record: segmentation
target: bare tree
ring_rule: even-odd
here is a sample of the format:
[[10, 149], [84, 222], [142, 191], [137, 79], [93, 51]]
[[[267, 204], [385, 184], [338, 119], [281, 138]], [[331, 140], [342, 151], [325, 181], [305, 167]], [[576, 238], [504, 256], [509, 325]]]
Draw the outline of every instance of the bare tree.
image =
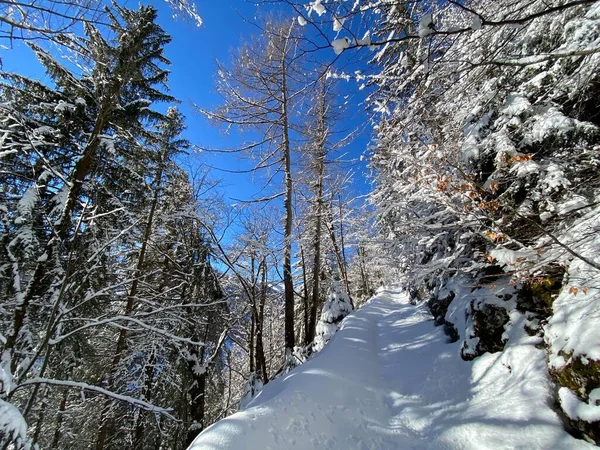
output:
[[[76, 33], [78, 24], [86, 23], [98, 26], [108, 26], [109, 22], [105, 12], [112, 8], [111, 1], [81, 0], [0, 0], [0, 40], [7, 40], [11, 42], [15, 40], [29, 41], [36, 40], [46, 40], [65, 45], [64, 35]], [[164, 0], [172, 10], [175, 16], [188, 20], [198, 26], [202, 25], [202, 20], [193, 1], [187, 0]]]
[[294, 291], [292, 275], [293, 188], [292, 165], [293, 148], [291, 138], [292, 128], [291, 107], [301, 91], [295, 89], [295, 53], [297, 38], [294, 33], [295, 25], [289, 23], [267, 22], [261, 35], [252, 39], [238, 50], [229, 68], [219, 63], [218, 72], [219, 76], [217, 88], [223, 99], [223, 105], [214, 111], [202, 110], [208, 117], [228, 126], [257, 130], [260, 136], [258, 140], [238, 150], [252, 155], [257, 161], [253, 170], [269, 170], [271, 179], [278, 176], [283, 177], [283, 191], [261, 200], [271, 200], [283, 197], [284, 216], [283, 235], [284, 239], [283, 252], [283, 277], [285, 301], [285, 348], [290, 354], [295, 346], [294, 319]]

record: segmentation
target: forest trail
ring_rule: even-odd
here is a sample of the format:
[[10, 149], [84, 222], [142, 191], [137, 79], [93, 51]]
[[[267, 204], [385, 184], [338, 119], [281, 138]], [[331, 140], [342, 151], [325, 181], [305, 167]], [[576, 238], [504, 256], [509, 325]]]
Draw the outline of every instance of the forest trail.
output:
[[573, 438], [564, 431], [560, 419], [548, 405], [552, 402], [551, 388], [545, 375], [545, 354], [535, 346], [539, 339], [525, 334], [517, 316], [511, 318], [510, 342], [504, 352], [484, 355], [471, 362], [465, 362], [459, 356], [460, 342], [450, 344], [441, 327], [436, 327], [425, 305], [413, 306], [401, 290], [384, 289], [363, 307], [346, 318], [343, 327], [316, 357], [284, 376], [268, 384], [246, 409], [224, 419], [205, 430], [193, 443], [189, 450], [255, 449], [260, 450], [315, 449], [358, 449], [362, 450], [405, 449], [555, 449], [594, 448], [589, 444]]

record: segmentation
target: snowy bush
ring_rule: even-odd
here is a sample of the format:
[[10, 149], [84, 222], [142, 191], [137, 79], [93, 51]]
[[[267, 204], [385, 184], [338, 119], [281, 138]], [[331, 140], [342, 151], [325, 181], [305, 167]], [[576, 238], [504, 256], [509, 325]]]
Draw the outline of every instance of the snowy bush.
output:
[[27, 435], [27, 425], [23, 417], [18, 409], [10, 403], [0, 400], [0, 448], [11, 448], [10, 443], [14, 444], [17, 448], [27, 450], [31, 448], [30, 441]]
[[256, 373], [251, 373], [246, 384], [244, 388], [244, 392], [239, 405], [239, 410], [244, 410], [248, 405], [260, 392], [263, 388], [263, 384], [262, 380], [258, 377]]
[[329, 289], [328, 297], [323, 307], [320, 319], [317, 324], [316, 329], [316, 336], [313, 346], [313, 352], [319, 352], [338, 330], [342, 320], [353, 310], [350, 299], [343, 289], [339, 281], [334, 281], [331, 285]]

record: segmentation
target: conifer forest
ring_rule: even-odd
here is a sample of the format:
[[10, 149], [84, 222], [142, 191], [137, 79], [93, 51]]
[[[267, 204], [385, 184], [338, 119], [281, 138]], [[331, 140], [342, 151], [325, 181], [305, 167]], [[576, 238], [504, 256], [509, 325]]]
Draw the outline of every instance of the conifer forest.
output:
[[592, 449], [600, 442], [600, 0], [229, 0], [220, 3], [192, 0], [0, 0], [0, 450], [239, 450]]

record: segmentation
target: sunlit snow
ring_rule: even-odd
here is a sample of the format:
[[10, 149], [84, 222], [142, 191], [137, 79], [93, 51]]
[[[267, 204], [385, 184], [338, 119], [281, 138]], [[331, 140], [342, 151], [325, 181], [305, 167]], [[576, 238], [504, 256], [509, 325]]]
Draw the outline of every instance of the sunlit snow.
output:
[[413, 306], [399, 289], [383, 290], [363, 308], [345, 318], [342, 328], [316, 357], [286, 375], [268, 384], [246, 409], [218, 422], [203, 432], [191, 445], [190, 450], [255, 449], [267, 450], [306, 449], [412, 449], [534, 449], [567, 448], [572, 449], [595, 448], [586, 442], [576, 440], [565, 432], [560, 419], [549, 405], [552, 401], [551, 385], [547, 382], [545, 352], [537, 348], [541, 338], [528, 336], [523, 329], [524, 319], [519, 313], [511, 315], [512, 326], [508, 330], [509, 341], [504, 352], [484, 355], [469, 363], [459, 357], [460, 343], [449, 343], [441, 328], [436, 328], [425, 305]]

